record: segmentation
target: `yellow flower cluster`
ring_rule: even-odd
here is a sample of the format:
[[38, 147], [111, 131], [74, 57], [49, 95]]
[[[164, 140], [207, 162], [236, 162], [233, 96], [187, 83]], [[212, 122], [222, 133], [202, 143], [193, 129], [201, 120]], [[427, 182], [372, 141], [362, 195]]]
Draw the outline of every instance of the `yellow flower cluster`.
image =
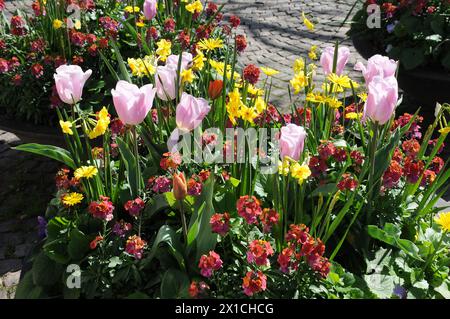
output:
[[167, 58], [171, 53], [171, 42], [167, 40], [163, 39], [162, 39], [157, 42], [157, 48], [156, 53], [159, 57], [161, 61], [165, 61]]
[[140, 8], [137, 6], [126, 6], [124, 9], [125, 12], [130, 13], [134, 13], [132, 12], [136, 13], [140, 12]]
[[140, 58], [136, 59], [132, 58], [128, 58], [127, 62], [132, 72], [132, 75], [141, 78], [145, 76], [149, 77], [150, 75], [154, 75], [156, 71], [156, 60], [154, 56], [151, 56], [147, 55], [143, 58]]
[[306, 101], [308, 102], [315, 103], [319, 104], [324, 103], [328, 104], [328, 106], [335, 109], [340, 107], [343, 105], [342, 101], [338, 100], [336, 97], [330, 96], [325, 95], [321, 93], [317, 93], [311, 92], [306, 96]]
[[346, 89], [351, 89], [353, 85], [354, 90], [355, 89], [359, 87], [358, 83], [350, 79], [348, 76], [344, 75], [340, 75], [340, 76], [334, 73], [330, 73], [327, 78], [330, 82], [334, 84], [333, 91], [336, 92], [343, 92], [345, 88]]
[[304, 164], [303, 165], [299, 163], [294, 161], [288, 157], [286, 157], [283, 161], [279, 161], [278, 166], [280, 176], [281, 175], [287, 176], [290, 174], [291, 177], [297, 180], [297, 181], [300, 185], [306, 180], [307, 180], [311, 173], [309, 166]]
[[189, 4], [185, 7], [187, 11], [193, 14], [194, 13], [198, 13], [202, 12], [203, 8], [201, 1], [197, 0]]
[[309, 58], [312, 60], [317, 60], [317, 47], [318, 46], [314, 45], [313, 46], [312, 45], [308, 54]]
[[294, 74], [294, 76], [290, 81], [290, 83], [294, 90], [294, 94], [297, 94], [308, 85], [308, 78], [307, 76], [303, 70], [300, 71]]
[[218, 38], [211, 38], [207, 39], [202, 39], [198, 44], [198, 48], [201, 50], [206, 50], [207, 52], [212, 51], [219, 48], [223, 48], [224, 44], [223, 45], [223, 40]]
[[63, 195], [62, 200], [63, 204], [69, 206], [73, 206], [80, 203], [83, 199], [85, 197], [81, 194], [76, 192], [71, 192], [69, 193], [65, 193], [67, 194]]
[[104, 106], [98, 114], [98, 120], [94, 128], [91, 132], [88, 133], [88, 137], [91, 139], [97, 138], [99, 136], [104, 135], [110, 123], [110, 118], [107, 110]]
[[203, 69], [204, 65], [204, 61], [206, 61], [206, 58], [205, 58], [203, 53], [199, 50], [197, 50], [197, 54], [193, 59], [193, 64], [192, 69], [196, 71], [199, 71]]
[[[211, 59], [210, 61], [209, 59], [209, 63], [214, 70], [221, 76], [223, 77], [224, 76], [224, 72], [225, 66], [224, 62], [219, 62]], [[227, 73], [226, 75], [227, 79], [231, 79], [231, 69], [232, 69], [231, 65], [227, 65]], [[239, 73], [238, 73], [235, 71], [233, 75], [234, 80], [238, 81], [240, 77]]]
[[[247, 106], [241, 99], [241, 95], [238, 87], [235, 87], [233, 91], [228, 94], [228, 102], [226, 105], [228, 116], [233, 125], [235, 125], [237, 119], [241, 118], [241, 119], [250, 123], [253, 123], [255, 118], [259, 115], [265, 110], [267, 106], [263, 98], [255, 94], [256, 98], [254, 98], [253, 102], [253, 106]], [[254, 93], [259, 93], [259, 89], [255, 89], [253, 86]]]
[[74, 173], [74, 177], [78, 179], [84, 178], [88, 179], [94, 177], [98, 172], [97, 168], [94, 166], [81, 166], [81, 167], [75, 170]]

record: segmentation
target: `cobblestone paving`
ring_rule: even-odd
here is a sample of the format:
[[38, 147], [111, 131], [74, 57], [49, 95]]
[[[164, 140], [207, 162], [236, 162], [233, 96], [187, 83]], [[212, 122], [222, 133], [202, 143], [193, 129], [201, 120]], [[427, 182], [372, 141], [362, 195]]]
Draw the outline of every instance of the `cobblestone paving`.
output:
[[53, 177], [60, 164], [46, 158], [14, 150], [10, 148], [21, 143], [18, 137], [11, 133], [0, 130], [0, 299], [12, 298], [19, 278], [23, 260], [27, 255], [37, 239], [37, 220], [36, 216], [45, 214], [46, 207], [54, 190], [54, 181]]
[[[355, 0], [259, 0], [255, 1], [241, 0], [218, 1], [225, 4], [224, 10], [226, 16], [232, 14], [238, 15], [241, 20], [241, 30], [247, 35], [248, 48], [238, 60], [244, 65], [251, 63], [261, 66], [268, 66], [280, 71], [273, 85], [282, 88], [273, 90], [272, 101], [284, 107], [289, 101], [287, 97], [287, 88], [288, 82], [292, 77], [292, 66], [295, 59], [301, 56], [306, 58], [311, 46], [314, 45], [318, 46], [318, 58], [322, 49], [327, 46], [334, 46], [336, 41], [350, 48], [352, 54], [346, 69], [354, 80], [360, 80], [360, 73], [352, 70], [356, 61], [364, 61], [352, 46], [351, 42], [345, 34], [348, 29], [348, 25], [340, 27]], [[312, 33], [303, 25], [301, 17], [302, 10], [316, 23], [316, 28]], [[317, 69], [317, 80], [324, 79], [320, 68]]]

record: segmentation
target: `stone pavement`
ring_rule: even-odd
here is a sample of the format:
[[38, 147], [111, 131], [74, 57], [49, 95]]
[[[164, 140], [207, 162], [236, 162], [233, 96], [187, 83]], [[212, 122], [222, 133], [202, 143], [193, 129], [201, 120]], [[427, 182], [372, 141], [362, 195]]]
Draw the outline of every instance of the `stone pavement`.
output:
[[18, 137], [11, 133], [0, 130], [0, 299], [12, 298], [19, 278], [23, 260], [28, 254], [31, 248], [37, 240], [37, 216], [45, 214], [46, 207], [54, 191], [54, 175], [60, 165], [50, 159], [10, 149], [21, 142]]
[[[353, 71], [354, 63], [365, 60], [358, 54], [345, 34], [348, 29], [348, 25], [340, 27], [355, 0], [259, 0], [255, 1], [243, 0], [219, 0], [218, 3], [225, 3], [224, 11], [226, 16], [231, 14], [238, 15], [241, 20], [240, 30], [246, 34], [248, 46], [238, 61], [243, 65], [252, 63], [258, 66], [268, 66], [282, 72], [276, 76], [274, 83], [280, 89], [272, 90], [272, 101], [281, 107], [289, 103], [287, 86], [293, 75], [292, 66], [295, 59], [301, 56], [306, 59], [311, 46], [315, 44], [318, 48], [317, 53], [319, 58], [321, 50], [327, 46], [334, 46], [335, 42], [339, 41], [340, 45], [348, 46], [352, 52], [346, 70], [354, 80], [361, 80], [360, 72]], [[315, 23], [316, 27], [314, 31], [309, 31], [304, 25], [301, 16], [302, 10]], [[316, 78], [318, 81], [324, 78], [319, 67]]]

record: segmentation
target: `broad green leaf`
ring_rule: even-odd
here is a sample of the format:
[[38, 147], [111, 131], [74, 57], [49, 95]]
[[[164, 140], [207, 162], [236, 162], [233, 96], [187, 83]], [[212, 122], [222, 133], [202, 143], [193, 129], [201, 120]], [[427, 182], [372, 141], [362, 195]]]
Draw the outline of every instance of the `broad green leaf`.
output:
[[189, 285], [189, 279], [186, 274], [176, 269], [168, 269], [164, 274], [162, 279], [161, 286], [161, 298], [166, 299], [171, 299], [183, 297], [187, 297], [187, 293]]
[[185, 269], [186, 265], [185, 264], [181, 243], [179, 241], [175, 232], [171, 227], [167, 225], [163, 225], [159, 230], [151, 249], [148, 259], [148, 262], [152, 260], [155, 256], [159, 248], [164, 244], [168, 246], [171, 253], [178, 262], [180, 266], [180, 268]]
[[82, 232], [77, 229], [72, 229], [71, 233], [70, 234], [70, 239], [69, 243], [67, 247], [68, 253], [72, 260], [77, 261], [82, 259], [89, 250], [89, 244], [90, 242], [88, 237]]
[[370, 275], [364, 275], [364, 279], [371, 292], [375, 294], [377, 297], [382, 299], [389, 298], [392, 296], [395, 285], [393, 276], [380, 274], [374, 274]]
[[43, 156], [56, 160], [64, 164], [73, 169], [77, 168], [71, 156], [70, 152], [62, 148], [56, 146], [50, 145], [45, 145], [34, 143], [30, 143], [28, 144], [24, 144], [14, 147], [15, 150], [24, 151]]
[[132, 196], [137, 197], [139, 192], [139, 188], [143, 185], [142, 177], [138, 182], [138, 171], [137, 173], [138, 164], [137, 160], [127, 144], [121, 138], [117, 137], [116, 140], [120, 151], [121, 157], [125, 164], [126, 169], [126, 173], [128, 180], [129, 186], [132, 192]]
[[42, 251], [36, 258], [33, 264], [32, 272], [33, 276], [33, 281], [35, 285], [40, 286], [50, 286], [60, 281], [62, 277], [62, 265], [58, 264], [52, 260]]

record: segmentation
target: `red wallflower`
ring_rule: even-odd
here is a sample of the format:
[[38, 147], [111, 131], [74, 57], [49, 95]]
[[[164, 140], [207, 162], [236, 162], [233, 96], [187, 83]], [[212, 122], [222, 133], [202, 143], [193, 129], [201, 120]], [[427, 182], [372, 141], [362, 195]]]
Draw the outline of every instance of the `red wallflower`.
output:
[[261, 271], [255, 272], [257, 271], [249, 271], [243, 279], [243, 282], [242, 286], [244, 293], [248, 296], [252, 296], [255, 294], [266, 290], [267, 282], [267, 278]]
[[175, 22], [173, 18], [171, 16], [164, 21], [164, 30], [167, 32], [174, 32], [175, 28]]
[[125, 238], [125, 234], [132, 229], [132, 225], [131, 224], [124, 221], [125, 220], [120, 220], [115, 223], [112, 229], [112, 231], [115, 235], [123, 238], [124, 236]]
[[3, 11], [5, 9], [5, 5], [4, 0], [0, 0], [0, 11]]
[[92, 250], [96, 248], [99, 242], [103, 241], [103, 237], [101, 236], [96, 236], [95, 239], [90, 242], [90, 247]]
[[180, 32], [178, 36], [178, 40], [180, 43], [182, 47], [182, 49], [186, 50], [190, 45], [190, 37], [189, 33], [188, 33], [183, 30], [183, 31]]
[[415, 158], [418, 153], [420, 149], [420, 145], [418, 141], [415, 139], [411, 139], [404, 141], [402, 144], [402, 148], [406, 155], [407, 156], [413, 158]]
[[227, 213], [222, 214], [218, 213], [215, 214], [210, 217], [210, 224], [212, 232], [217, 233], [222, 236], [225, 236], [228, 231], [229, 231], [230, 225], [230, 215]]
[[358, 185], [358, 181], [357, 180], [353, 178], [352, 174], [348, 173], [344, 173], [341, 180], [338, 184], [337, 186], [339, 190], [343, 191], [347, 190], [352, 191], [354, 191]]
[[31, 71], [33, 75], [37, 78], [39, 78], [44, 75], [43, 69], [43, 67], [40, 63], [36, 63], [31, 66]]
[[134, 236], [129, 237], [126, 243], [125, 251], [129, 254], [134, 256], [137, 260], [142, 258], [143, 251], [147, 244], [147, 242], [140, 237], [136, 235], [132, 235]]
[[231, 15], [233, 16], [230, 16], [229, 21], [231, 25], [233, 28], [237, 28], [240, 24], [240, 22], [241, 22], [239, 17], [235, 15]]
[[252, 64], [250, 64], [246, 66], [243, 71], [243, 79], [254, 85], [258, 82], [259, 77], [260, 73], [260, 69], [254, 65]]
[[182, 159], [181, 155], [177, 152], [173, 153], [167, 152], [163, 154], [163, 158], [160, 161], [160, 166], [163, 170], [167, 170], [170, 168], [174, 170], [176, 170], [181, 163], [182, 163]]
[[265, 208], [259, 217], [261, 222], [263, 225], [263, 231], [267, 233], [271, 231], [272, 226], [277, 224], [279, 220], [279, 214], [273, 209]]
[[189, 295], [193, 298], [197, 298], [206, 295], [207, 292], [210, 288], [206, 283], [202, 281], [198, 282], [196, 281], [192, 281], [189, 287], [188, 291]]
[[88, 210], [93, 216], [93, 217], [107, 221], [109, 221], [113, 219], [113, 214], [114, 208], [113, 204], [109, 199], [109, 197], [101, 196], [100, 194], [100, 201], [95, 201], [90, 203]]
[[421, 186], [424, 187], [433, 183], [436, 178], [436, 175], [434, 171], [427, 169], [426, 171], [425, 169], [421, 182]]
[[236, 205], [238, 214], [246, 220], [248, 224], [256, 224], [257, 222], [257, 217], [261, 215], [262, 211], [260, 204], [260, 201], [254, 196], [251, 197], [251, 198], [247, 195], [243, 196], [241, 196], [238, 200]]
[[215, 271], [219, 270], [222, 266], [223, 263], [219, 255], [213, 251], [209, 251], [209, 255], [202, 255], [199, 262], [199, 266], [201, 275], [208, 278], [212, 276], [212, 272]]
[[25, 23], [23, 19], [19, 16], [15, 15], [17, 16], [12, 16], [10, 22], [11, 30], [11, 34], [18, 36], [22, 36], [26, 34]]
[[15, 74], [12, 78], [13, 84], [16, 86], [20, 86], [22, 83], [22, 76], [19, 74]]
[[336, 150], [334, 154], [333, 153], [333, 158], [334, 158], [336, 162], [345, 162], [347, 159], [347, 153], [345, 149], [343, 148], [336, 148]]
[[215, 3], [211, 2], [208, 2], [206, 10], [206, 13], [207, 17], [211, 17], [212, 16], [217, 12], [218, 8], [218, 7]]
[[201, 194], [202, 190], [202, 183], [198, 181], [194, 178], [190, 178], [187, 183], [187, 192], [189, 195], [198, 196]]
[[322, 159], [317, 156], [312, 156], [308, 165], [311, 171], [313, 177], [317, 177], [319, 176], [327, 170], [328, 168], [326, 161]]
[[139, 197], [132, 200], [127, 201], [124, 205], [124, 208], [131, 216], [136, 217], [138, 216], [145, 207], [145, 202]]
[[360, 152], [356, 150], [354, 150], [350, 152], [350, 157], [353, 161], [354, 164], [358, 166], [361, 166], [364, 160], [364, 155]]
[[269, 242], [268, 242], [264, 240], [254, 240], [250, 243], [249, 248], [247, 252], [247, 261], [250, 263], [254, 263], [259, 266], [269, 266], [270, 264], [268, 258], [274, 254], [274, 252]]
[[329, 158], [329, 157], [334, 155], [336, 151], [336, 149], [335, 145], [331, 142], [326, 142], [319, 145], [318, 149], [319, 157], [324, 160], [328, 160]]
[[236, 35], [235, 42], [236, 40], [236, 50], [240, 53], [241, 53], [246, 49], [247, 45], [247, 43], [245, 35]]
[[410, 183], [416, 183], [422, 174], [424, 169], [424, 163], [421, 161], [415, 161], [409, 157], [408, 156], [405, 160], [404, 167], [404, 173], [406, 177], [406, 180]]
[[444, 166], [444, 160], [440, 157], [436, 156], [432, 161], [429, 166], [429, 169], [433, 171], [438, 175]]
[[396, 160], [392, 160], [389, 167], [388, 168], [385, 172], [383, 176], [383, 186], [386, 188], [391, 188], [395, 186], [403, 175], [403, 170], [401, 166]]
[[82, 56], [79, 56], [75, 55], [74, 57], [73, 55], [72, 62], [75, 65], [79, 65], [83, 64], [84, 60]]
[[0, 74], [5, 73], [9, 71], [9, 64], [7, 60], [2, 58], [0, 58]]

